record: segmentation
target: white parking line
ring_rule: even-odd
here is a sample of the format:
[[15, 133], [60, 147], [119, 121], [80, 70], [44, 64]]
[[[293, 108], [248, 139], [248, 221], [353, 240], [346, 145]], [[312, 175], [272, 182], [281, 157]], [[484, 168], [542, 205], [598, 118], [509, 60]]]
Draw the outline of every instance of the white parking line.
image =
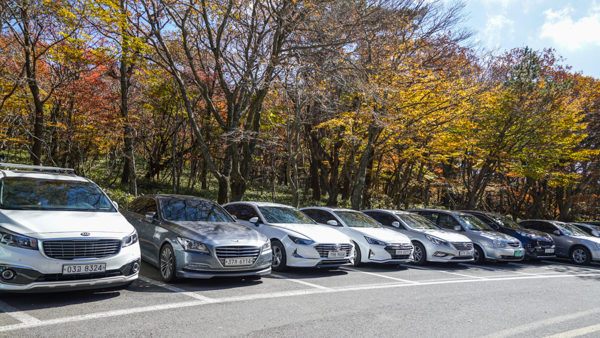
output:
[[325, 290], [331, 290], [331, 288], [316, 284], [315, 284], [298, 279], [288, 278], [288, 277], [277, 274], [271, 273], [270, 276], [280, 279], [288, 281], [318, 289]]
[[600, 313], [600, 308], [593, 308], [588, 310], [583, 311], [569, 314], [562, 314], [559, 316], [548, 318], [541, 320], [510, 328], [505, 330], [499, 331], [484, 337], [485, 338], [502, 338], [514, 336], [519, 336], [531, 331], [533, 332], [537, 330], [545, 327], [549, 325], [558, 324], [583, 317], [593, 315]]
[[468, 278], [484, 279], [483, 280], [488, 279], [485, 277], [477, 276], [473, 275], [469, 275], [460, 273], [453, 272], [442, 270], [434, 270], [434, 271], [448, 274], [460, 276]]
[[410, 284], [419, 284], [419, 282], [403, 279], [385, 275], [371, 272], [364, 271], [352, 268], [346, 267], [342, 267], [339, 269], [343, 270], [352, 271], [361, 273], [365, 274], [379, 277], [397, 281]]
[[572, 330], [559, 333], [549, 336], [545, 337], [548, 338], [566, 338], [579, 337], [585, 335], [586, 335], [600, 331], [600, 324], [595, 324], [597, 325], [592, 325], [590, 326]]
[[36, 324], [42, 321], [24, 312], [17, 309], [2, 301], [0, 301], [0, 312], [5, 313], [14, 319], [24, 324]]
[[211, 302], [215, 299], [208, 297], [204, 296], [197, 293], [185, 290], [172, 285], [167, 284], [144, 276], [139, 276], [139, 279], [145, 282], [165, 289], [170, 291], [190, 297], [199, 300], [206, 302]]

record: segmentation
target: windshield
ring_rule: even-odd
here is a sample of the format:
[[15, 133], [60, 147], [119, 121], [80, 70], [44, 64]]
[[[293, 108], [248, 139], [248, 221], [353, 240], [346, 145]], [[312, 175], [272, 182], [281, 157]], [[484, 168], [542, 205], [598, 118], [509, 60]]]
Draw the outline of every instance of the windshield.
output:
[[161, 198], [159, 201], [162, 218], [168, 221], [213, 222], [234, 222], [233, 218], [223, 209], [218, 205], [207, 200], [188, 198]]
[[6, 177], [0, 181], [0, 209], [27, 210], [81, 211], [88, 211], [117, 212], [109, 198], [94, 183], [84, 181], [50, 180], [33, 178], [17, 177]]
[[491, 216], [493, 220], [501, 226], [507, 228], [515, 230], [522, 230], [523, 228], [518, 225], [514, 220], [509, 217], [501, 215], [493, 214], [489, 216]]
[[340, 217], [345, 224], [350, 227], [358, 227], [365, 228], [382, 227], [379, 223], [370, 217], [362, 213], [353, 211], [334, 211], [337, 216]]
[[457, 216], [464, 222], [464, 226], [465, 226], [467, 230], [478, 231], [493, 231], [493, 229], [491, 228], [477, 217], [472, 215], [461, 214]]
[[266, 206], [260, 206], [259, 209], [265, 219], [267, 223], [299, 224], [316, 224], [314, 221], [300, 211], [290, 207]]
[[577, 227], [571, 224], [563, 223], [558, 223], [555, 225], [557, 225], [564, 234], [564, 235], [571, 236], [584, 236], [586, 237], [591, 236], [585, 232]]
[[423, 230], [430, 229], [440, 229], [436, 225], [423, 216], [419, 215], [407, 214], [396, 214], [406, 225], [412, 229], [419, 229]]

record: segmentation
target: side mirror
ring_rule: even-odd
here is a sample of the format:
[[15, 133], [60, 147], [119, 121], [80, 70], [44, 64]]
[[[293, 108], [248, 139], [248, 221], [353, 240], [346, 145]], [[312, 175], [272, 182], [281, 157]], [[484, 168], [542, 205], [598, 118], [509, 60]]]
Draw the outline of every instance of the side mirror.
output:
[[600, 232], [596, 230], [592, 230], [592, 235], [596, 237], [600, 237]]
[[333, 226], [337, 226], [339, 225], [337, 221], [335, 220], [329, 220], [325, 223], [328, 225]]
[[400, 228], [400, 222], [396, 221], [393, 221], [391, 225], [394, 227], [399, 228]]
[[255, 216], [255, 217], [250, 218], [249, 221], [249, 222], [254, 224], [258, 226], [259, 220], [259, 218]]
[[145, 214], [145, 220], [151, 223], [153, 223], [156, 219], [156, 212], [149, 212]]
[[119, 206], [117, 202], [116, 201], [112, 201], [113, 206], [118, 210], [119, 208]]
[[456, 231], [461, 231], [463, 230], [461, 226], [460, 225], [456, 225], [452, 228]]
[[554, 229], [553, 234], [557, 236], [561, 236], [563, 234], [559, 231], [561, 230], [555, 230]]

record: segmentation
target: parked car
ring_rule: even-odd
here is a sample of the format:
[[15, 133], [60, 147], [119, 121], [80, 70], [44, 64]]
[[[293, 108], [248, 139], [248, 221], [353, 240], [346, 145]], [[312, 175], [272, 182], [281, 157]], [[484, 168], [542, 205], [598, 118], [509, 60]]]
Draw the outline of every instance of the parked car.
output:
[[499, 214], [480, 211], [462, 211], [475, 216], [495, 230], [516, 238], [520, 241], [525, 249], [525, 258], [534, 259], [540, 259], [556, 257], [555, 252], [555, 246], [551, 236], [542, 232], [530, 229], [526, 229], [520, 226], [510, 218]]
[[584, 221], [579, 223], [583, 223], [591, 225], [600, 226], [600, 221]]
[[577, 227], [585, 232], [590, 236], [595, 237], [600, 237], [600, 226], [587, 223], [573, 222], [574, 223], [569, 223]]
[[474, 244], [474, 261], [477, 263], [482, 263], [486, 261], [521, 261], [524, 257], [524, 250], [520, 241], [513, 237], [496, 231], [474, 216], [463, 212], [431, 209], [416, 209], [408, 211], [417, 213], [427, 218], [443, 229], [463, 234], [471, 240]]
[[579, 229], [577, 226], [557, 221], [547, 220], [525, 220], [518, 223], [523, 227], [540, 231], [549, 234], [554, 240], [556, 247], [556, 256], [561, 257], [570, 258], [573, 263], [584, 265], [588, 264], [592, 261], [596, 261], [600, 260], [600, 239], [590, 236], [585, 232]]
[[428, 262], [450, 262], [454, 263], [463, 262], [469, 262], [474, 260], [474, 251], [473, 242], [467, 237], [461, 234], [440, 229], [440, 228], [426, 218], [420, 215], [404, 211], [392, 210], [375, 209], [373, 210], [367, 210], [363, 212], [385, 226], [401, 233], [409, 237], [414, 246], [413, 259], [416, 264], [423, 265]]
[[353, 246], [347, 236], [331, 228], [317, 224], [297, 209], [290, 206], [280, 204], [263, 202], [233, 202], [223, 206], [227, 211], [236, 217], [239, 222], [264, 234], [271, 240], [273, 252], [273, 259], [272, 266], [274, 270], [280, 271], [290, 267], [336, 268], [351, 261], [353, 254]]
[[138, 278], [140, 266], [140, 251], [136, 231], [119, 212], [116, 205], [96, 184], [85, 178], [76, 175], [72, 169], [0, 163], [0, 291], [62, 291], [127, 286]]
[[349, 237], [352, 241], [355, 247], [353, 262], [355, 266], [366, 263], [398, 264], [412, 261], [413, 246], [409, 238], [404, 235], [389, 229], [385, 228], [379, 223], [365, 214], [358, 211], [347, 209], [338, 209], [323, 207], [308, 207], [300, 210], [320, 224], [324, 224], [340, 231]]
[[215, 277], [245, 277], [257, 279], [271, 272], [272, 250], [268, 238], [256, 231], [239, 224], [219, 205], [206, 199], [190, 196], [158, 194], [139, 197], [132, 202], [128, 211], [124, 213], [127, 218], [136, 228], [139, 235], [141, 251], [143, 260], [158, 268], [164, 281], [171, 282], [179, 278], [192, 278], [207, 279]]

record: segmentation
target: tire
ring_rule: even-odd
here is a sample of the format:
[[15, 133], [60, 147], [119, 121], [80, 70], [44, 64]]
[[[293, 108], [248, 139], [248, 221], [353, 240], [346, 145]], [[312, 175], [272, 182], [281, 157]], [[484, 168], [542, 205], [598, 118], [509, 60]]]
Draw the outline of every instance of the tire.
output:
[[162, 245], [159, 255], [159, 270], [162, 280], [166, 282], [173, 282], [177, 280], [176, 273], [177, 266], [176, 259], [173, 247], [169, 243]]
[[574, 264], [581, 265], [589, 265], [591, 261], [591, 254], [589, 250], [585, 247], [581, 246], [574, 246], [570, 251], [569, 257]]
[[272, 244], [273, 259], [272, 264], [272, 269], [276, 271], [285, 271], [287, 267], [287, 258], [286, 251], [282, 243], [278, 241], [273, 241]]
[[358, 267], [362, 264], [361, 260], [362, 256], [360, 248], [357, 244], [353, 242], [354, 246], [354, 254], [353, 265], [354, 267]]
[[413, 262], [418, 265], [425, 265], [427, 262], [427, 253], [425, 247], [419, 242], [413, 242], [414, 249], [413, 254]]
[[485, 262], [485, 256], [483, 251], [479, 246], [475, 245], [474, 248], [474, 263], [477, 264], [484, 264]]

